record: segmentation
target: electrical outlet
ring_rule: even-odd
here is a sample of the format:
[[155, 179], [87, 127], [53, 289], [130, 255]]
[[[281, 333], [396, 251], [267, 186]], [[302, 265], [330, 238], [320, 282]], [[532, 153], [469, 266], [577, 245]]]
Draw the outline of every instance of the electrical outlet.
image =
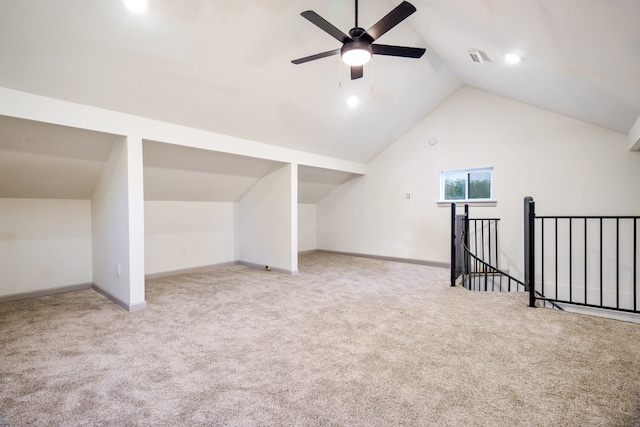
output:
[[116, 265], [116, 272], [118, 277], [121, 277], [121, 265], [122, 264], [118, 263]]
[[185, 255], [189, 253], [188, 252], [187, 247], [183, 247], [183, 252], [181, 252]]

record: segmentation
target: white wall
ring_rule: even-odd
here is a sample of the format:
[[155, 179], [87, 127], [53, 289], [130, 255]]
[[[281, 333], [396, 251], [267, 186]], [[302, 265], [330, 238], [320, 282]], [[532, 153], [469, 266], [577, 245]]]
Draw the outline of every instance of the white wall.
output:
[[260, 158], [286, 163], [293, 163], [359, 174], [366, 173], [366, 167], [361, 163], [328, 157], [258, 142], [168, 123], [123, 113], [31, 94], [0, 87], [0, 115], [15, 117], [97, 131], [118, 135], [139, 135], [146, 140], [169, 143], [251, 157]]
[[629, 147], [630, 150], [640, 150], [640, 115], [633, 126], [628, 135]]
[[237, 225], [237, 203], [198, 202], [148, 201], [145, 204], [145, 273], [150, 274], [175, 271], [238, 261], [239, 253], [236, 241]]
[[89, 200], [10, 199], [0, 199], [0, 296], [41, 291], [61, 287], [92, 283], [91, 211], [91, 205]]
[[[258, 203], [261, 217], [252, 217], [250, 210], [245, 210], [246, 231], [243, 235], [247, 244], [243, 245], [246, 261], [273, 266], [293, 273], [297, 272], [297, 214], [297, 167], [302, 165], [357, 174], [366, 174], [366, 166], [360, 163], [280, 147], [122, 113], [8, 89], [0, 87], [0, 115], [118, 135], [127, 135], [115, 148], [91, 199], [93, 283], [130, 308], [144, 306], [144, 210], [142, 148], [142, 139], [274, 161], [289, 165], [276, 177], [268, 177], [255, 186], [271, 194], [272, 198], [267, 204], [260, 200], [260, 192], [249, 191], [245, 204], [250, 207]], [[118, 263], [121, 269], [119, 277], [116, 268]], [[237, 233], [236, 242], [242, 237]]]
[[298, 204], [298, 251], [301, 252], [313, 251], [317, 249], [316, 226], [317, 221], [316, 210], [316, 204], [302, 204]]
[[146, 308], [145, 293], [145, 282], [144, 261], [145, 257], [144, 240], [144, 203], [143, 138], [130, 135], [126, 139], [127, 161], [127, 187], [128, 219], [129, 231], [128, 235], [129, 249], [129, 287], [130, 297], [129, 310], [133, 311]]
[[[536, 198], [538, 214], [638, 214], [640, 210], [640, 153], [628, 151], [628, 142], [625, 135], [471, 88], [463, 88], [371, 162], [366, 176], [342, 185], [318, 204], [318, 248], [322, 249], [415, 259], [449, 263], [450, 209], [436, 206], [439, 196], [439, 174], [440, 170], [494, 166], [494, 192], [498, 207], [471, 207], [472, 216], [501, 217], [502, 265], [521, 277], [522, 259], [523, 198], [528, 195]], [[428, 143], [430, 138], [438, 138], [435, 146]]]
[[275, 269], [294, 274], [298, 272], [297, 257], [298, 250], [297, 245], [297, 165], [289, 165], [282, 167], [263, 178], [242, 197], [238, 204], [239, 222], [239, 247], [240, 261], [249, 264], [260, 266], [268, 265]]
[[144, 308], [146, 304], [144, 300], [144, 222], [142, 180], [142, 138], [124, 137], [115, 143], [93, 195], [92, 206], [93, 283], [127, 308], [133, 310]]

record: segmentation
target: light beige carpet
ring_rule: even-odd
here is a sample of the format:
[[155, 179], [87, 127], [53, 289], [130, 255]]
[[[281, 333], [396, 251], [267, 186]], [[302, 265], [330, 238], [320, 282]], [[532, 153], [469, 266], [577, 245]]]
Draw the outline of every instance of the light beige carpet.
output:
[[317, 253], [300, 257], [300, 275], [290, 276], [238, 266], [221, 268], [205, 274], [191, 274], [147, 281], [147, 310], [129, 314], [92, 290], [0, 304], [0, 425], [21, 426], [125, 425], [350, 426], [638, 426], [640, 418], [640, 325], [543, 309], [528, 309], [526, 295], [470, 292], [448, 286], [448, 270], [415, 265]]

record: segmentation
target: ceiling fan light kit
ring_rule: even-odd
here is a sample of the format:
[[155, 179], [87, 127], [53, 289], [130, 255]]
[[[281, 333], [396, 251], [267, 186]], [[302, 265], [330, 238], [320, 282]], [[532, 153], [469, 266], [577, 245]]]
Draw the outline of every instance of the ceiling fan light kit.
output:
[[355, 42], [346, 43], [341, 50], [341, 55], [342, 61], [346, 64], [350, 66], [361, 66], [367, 63], [371, 59], [372, 55], [370, 44], [363, 42], [357, 41], [353, 41]]
[[408, 2], [404, 1], [370, 28], [366, 30], [358, 26], [358, 1], [355, 0], [355, 27], [351, 29], [348, 36], [316, 13], [310, 10], [301, 13], [302, 16], [343, 44], [342, 48], [329, 51], [293, 60], [293, 64], [301, 64], [326, 57], [340, 54], [342, 61], [351, 67], [351, 80], [363, 77], [363, 65], [367, 63], [374, 54], [419, 59], [427, 50], [420, 48], [375, 44], [374, 42], [384, 34], [415, 12], [416, 8]]

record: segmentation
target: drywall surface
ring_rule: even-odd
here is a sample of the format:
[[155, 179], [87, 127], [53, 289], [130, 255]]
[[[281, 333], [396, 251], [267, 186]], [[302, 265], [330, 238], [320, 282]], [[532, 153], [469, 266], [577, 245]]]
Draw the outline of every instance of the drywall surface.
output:
[[0, 199], [0, 296], [40, 291], [60, 287], [91, 283], [92, 279], [91, 213], [91, 203], [87, 200], [19, 199]]
[[102, 175], [96, 187], [92, 201], [93, 283], [130, 309], [135, 309], [144, 305], [144, 220], [142, 190], [142, 140], [138, 138], [123, 138], [115, 143]]
[[203, 202], [152, 201], [145, 201], [145, 274], [160, 273], [238, 261], [238, 251], [236, 240], [237, 203]]
[[144, 203], [143, 141], [141, 137], [129, 135], [126, 140], [127, 158], [127, 182], [129, 238], [129, 283], [130, 299], [129, 310], [136, 310], [146, 308], [145, 293], [145, 282], [144, 261], [145, 257], [144, 240]]
[[628, 140], [630, 144], [630, 150], [640, 150], [640, 115], [633, 126], [628, 135]]
[[240, 261], [250, 264], [268, 266], [287, 272], [298, 273], [297, 258], [297, 166], [285, 165], [262, 179], [246, 194], [242, 197], [238, 204], [239, 222], [239, 247]]
[[317, 249], [316, 228], [317, 230], [316, 224], [317, 220], [316, 213], [316, 204], [302, 204], [298, 204], [298, 251], [303, 252], [312, 251]]
[[138, 135], [147, 140], [182, 145], [191, 147], [271, 160], [287, 163], [293, 162], [311, 166], [359, 174], [366, 173], [366, 167], [360, 163], [299, 151], [187, 127], [118, 112], [31, 94], [0, 87], [0, 114], [12, 117], [16, 117], [119, 135]]
[[495, 207], [471, 207], [471, 217], [501, 217], [500, 231], [502, 266], [521, 276], [523, 252], [523, 198], [530, 195], [536, 199], [538, 214], [639, 214], [640, 180], [640, 154], [629, 150], [626, 135], [481, 91], [466, 87], [454, 95], [370, 163], [367, 176], [343, 184], [318, 204], [318, 249], [341, 251], [442, 262], [449, 262], [450, 207], [438, 207], [440, 170], [493, 167]]

